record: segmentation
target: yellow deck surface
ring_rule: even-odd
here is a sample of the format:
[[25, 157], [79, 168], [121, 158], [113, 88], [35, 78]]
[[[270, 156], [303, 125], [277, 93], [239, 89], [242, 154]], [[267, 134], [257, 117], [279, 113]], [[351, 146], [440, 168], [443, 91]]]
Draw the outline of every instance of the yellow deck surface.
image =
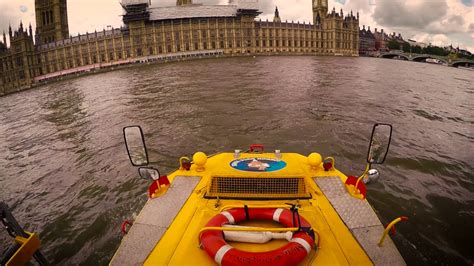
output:
[[[234, 160], [233, 153], [222, 153], [209, 158], [206, 163], [204, 171], [197, 172], [194, 164], [190, 171], [178, 170], [169, 175], [170, 182], [177, 176], [198, 176], [202, 178], [194, 191], [183, 206], [176, 206], [180, 211], [170, 226], [145, 262], [146, 265], [216, 265], [213, 259], [209, 257], [205, 251], [199, 248], [199, 232], [213, 216], [217, 215], [223, 207], [228, 206], [269, 206], [280, 206], [289, 203], [300, 205], [299, 214], [305, 218], [320, 235], [320, 242], [317, 251], [313, 250], [300, 265], [372, 265], [371, 261], [337, 213], [313, 180], [314, 177], [340, 176], [342, 183], [347, 177], [337, 170], [324, 171], [321, 164], [317, 169], [311, 169], [307, 161], [307, 157], [293, 153], [283, 153], [281, 159], [287, 163], [286, 168], [272, 172], [249, 172], [237, 170], [231, 167], [229, 163]], [[312, 197], [311, 199], [289, 200], [222, 200], [204, 198], [211, 176], [267, 177], [305, 177], [305, 182]], [[278, 240], [263, 244], [228, 243], [236, 248], [248, 251], [264, 251], [271, 250], [286, 244], [286, 241]], [[243, 153], [238, 159], [255, 157], [262, 158], [276, 158], [274, 153], [255, 154]], [[271, 227], [279, 227], [277, 223], [265, 221], [261, 222], [255, 221], [250, 224]]]

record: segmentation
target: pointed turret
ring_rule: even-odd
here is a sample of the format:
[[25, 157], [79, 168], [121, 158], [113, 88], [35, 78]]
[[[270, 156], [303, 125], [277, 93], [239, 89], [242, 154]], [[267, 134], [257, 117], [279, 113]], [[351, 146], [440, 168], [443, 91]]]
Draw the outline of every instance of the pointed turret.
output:
[[3, 43], [5, 44], [5, 48], [7, 45], [6, 34], [4, 30], [3, 33]]
[[9, 23], [9, 35], [10, 41], [12, 39], [13, 35], [11, 26]]
[[29, 34], [32, 38], [33, 36], [32, 29], [31, 22], [29, 25]]
[[278, 7], [276, 7], [275, 10], [273, 21], [276, 22], [281, 22], [281, 19], [279, 13]]

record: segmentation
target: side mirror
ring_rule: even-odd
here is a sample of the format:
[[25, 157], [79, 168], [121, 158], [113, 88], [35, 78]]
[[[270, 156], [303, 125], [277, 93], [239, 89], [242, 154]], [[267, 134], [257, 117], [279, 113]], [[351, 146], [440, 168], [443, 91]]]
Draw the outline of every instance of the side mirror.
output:
[[126, 146], [129, 157], [131, 162], [133, 166], [145, 166], [149, 163], [147, 150], [145, 145], [144, 136], [142, 130], [140, 126], [130, 126], [124, 128], [123, 131]]
[[386, 156], [388, 152], [391, 140], [392, 132], [392, 126], [389, 124], [375, 124], [373, 128], [370, 144], [367, 157], [367, 163], [372, 164], [380, 164], [384, 163]]
[[138, 170], [140, 177], [147, 180], [157, 180], [160, 178], [160, 174], [158, 170], [153, 168], [144, 167], [140, 167]]
[[363, 181], [365, 184], [374, 183], [378, 181], [380, 177], [379, 171], [375, 169], [370, 169], [366, 174], [364, 177]]

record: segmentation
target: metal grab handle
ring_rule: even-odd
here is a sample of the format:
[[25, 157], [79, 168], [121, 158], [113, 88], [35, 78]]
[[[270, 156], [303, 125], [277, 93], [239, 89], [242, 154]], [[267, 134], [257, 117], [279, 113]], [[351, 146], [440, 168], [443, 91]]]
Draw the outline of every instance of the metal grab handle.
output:
[[408, 217], [404, 216], [400, 216], [402, 217], [397, 218], [390, 223], [389, 223], [385, 229], [383, 234], [378, 244], [379, 247], [382, 247], [384, 240], [388, 234], [388, 233], [392, 228], [393, 227], [399, 222], [404, 221], [408, 221]]

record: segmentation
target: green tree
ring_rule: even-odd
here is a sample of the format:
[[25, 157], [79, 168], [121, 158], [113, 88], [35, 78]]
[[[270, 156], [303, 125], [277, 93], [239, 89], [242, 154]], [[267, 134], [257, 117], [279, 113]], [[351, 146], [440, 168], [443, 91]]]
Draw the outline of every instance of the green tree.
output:
[[403, 51], [407, 53], [411, 52], [411, 46], [408, 42], [404, 42], [402, 48], [403, 46]]
[[423, 48], [423, 53], [429, 54], [431, 55], [435, 55], [444, 56], [448, 55], [448, 53], [444, 48], [436, 46], [429, 46], [425, 48]]
[[400, 50], [400, 45], [397, 41], [392, 39], [392, 40], [389, 41], [387, 45], [387, 47], [391, 50]]
[[412, 46], [412, 53], [414, 53], [421, 54], [422, 52], [422, 48], [420, 46], [416, 45], [417, 46]]

